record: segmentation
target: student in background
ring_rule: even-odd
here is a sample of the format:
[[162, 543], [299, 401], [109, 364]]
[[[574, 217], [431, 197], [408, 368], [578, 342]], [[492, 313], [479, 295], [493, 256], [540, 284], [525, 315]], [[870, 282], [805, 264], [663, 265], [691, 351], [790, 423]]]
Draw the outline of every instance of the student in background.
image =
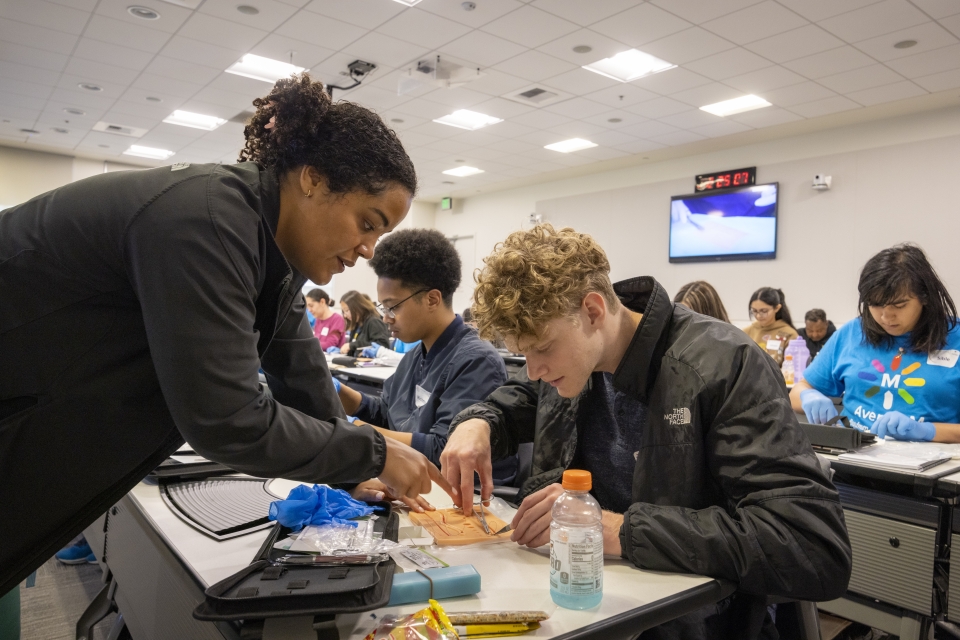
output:
[[331, 299], [327, 292], [317, 287], [306, 294], [306, 306], [315, 319], [313, 328], [314, 336], [318, 338], [321, 348], [325, 351], [332, 347], [340, 347], [343, 342], [345, 334], [345, 322], [343, 317], [332, 310], [330, 306]]
[[376, 343], [389, 348], [389, 330], [382, 320], [370, 298], [356, 291], [350, 291], [342, 297], [340, 303], [344, 313], [344, 317], [348, 322], [349, 335], [348, 339], [340, 348], [341, 353], [353, 356], [359, 355], [363, 348]]
[[775, 637], [766, 604], [768, 595], [811, 600], [831, 600], [845, 592], [851, 569], [851, 553], [837, 491], [824, 473], [783, 392], [783, 378], [770, 359], [758, 351], [740, 329], [673, 304], [662, 287], [650, 276], [610, 283], [607, 255], [589, 235], [541, 225], [511, 234], [485, 261], [474, 294], [474, 311], [482, 335], [502, 335], [511, 349], [526, 354], [527, 366], [487, 398], [458, 415], [442, 459], [442, 473], [458, 491], [458, 504], [469, 504], [474, 494], [474, 474], [479, 472], [483, 499], [491, 495], [490, 462], [515, 453], [520, 443], [534, 442], [534, 474], [521, 486], [522, 503], [513, 521], [513, 541], [535, 548], [549, 542], [552, 505], [563, 492], [559, 482], [565, 468], [591, 470], [594, 495], [603, 509], [603, 552], [623, 558], [646, 570], [707, 575], [738, 583], [737, 594], [645, 633], [644, 638], [728, 638]]
[[769, 287], [762, 287], [752, 294], [749, 305], [749, 312], [755, 321], [744, 330], [756, 343], [775, 359], [778, 365], [782, 364], [784, 351], [789, 341], [798, 337], [798, 333], [793, 326], [789, 310], [786, 305], [782, 290]]
[[823, 348], [790, 393], [794, 410], [803, 410], [811, 423], [823, 423], [838, 414], [829, 397], [843, 397], [843, 414], [859, 429], [904, 440], [960, 442], [960, 364], [960, 335], [954, 302], [922, 250], [913, 244], [901, 244], [878, 253], [865, 264], [859, 279], [859, 318], [845, 324]]
[[[452, 309], [452, 297], [460, 283], [461, 265], [460, 258], [453, 244], [437, 230], [410, 229], [395, 232], [380, 242], [370, 265], [378, 277], [377, 289], [384, 318], [394, 337], [405, 342], [423, 341], [401, 360], [396, 372], [386, 380], [380, 397], [365, 395], [343, 384], [337, 387], [346, 413], [373, 425], [384, 435], [411, 446], [437, 464], [445, 445], [451, 420], [463, 409], [480, 401], [507, 380], [504, 362], [491, 344], [480, 339], [474, 329], [466, 325]], [[501, 483], [510, 481], [515, 473], [516, 459], [512, 457], [494, 468], [494, 476]], [[353, 495], [362, 499], [383, 489], [378, 481], [372, 480], [359, 486]]]
[[683, 305], [695, 312], [729, 323], [729, 319], [723, 303], [714, 287], [705, 281], [694, 281], [683, 286], [675, 296], [673, 301]]
[[827, 319], [826, 312], [821, 309], [812, 309], [805, 314], [805, 327], [798, 330], [799, 336], [804, 338], [812, 359], [816, 357], [819, 352], [829, 339], [836, 331], [835, 325]]

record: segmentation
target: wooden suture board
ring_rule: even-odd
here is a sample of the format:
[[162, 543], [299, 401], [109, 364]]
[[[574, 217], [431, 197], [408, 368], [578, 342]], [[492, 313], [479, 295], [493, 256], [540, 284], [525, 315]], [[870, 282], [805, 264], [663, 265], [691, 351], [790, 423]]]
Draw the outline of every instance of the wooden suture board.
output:
[[[420, 526], [424, 527], [434, 538], [438, 546], [464, 545], [509, 539], [511, 534], [510, 530], [498, 535], [485, 533], [476, 511], [473, 516], [467, 516], [458, 508], [447, 508], [434, 511], [425, 511], [421, 513], [410, 513], [411, 521]], [[507, 523], [485, 510], [484, 515], [491, 532], [495, 532], [505, 527]]]

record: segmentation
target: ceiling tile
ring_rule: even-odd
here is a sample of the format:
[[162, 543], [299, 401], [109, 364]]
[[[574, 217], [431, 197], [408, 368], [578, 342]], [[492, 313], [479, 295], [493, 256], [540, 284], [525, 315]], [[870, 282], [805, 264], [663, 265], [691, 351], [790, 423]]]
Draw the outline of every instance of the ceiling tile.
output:
[[683, 112], [689, 109], [689, 105], [667, 97], [661, 97], [638, 104], [625, 107], [625, 110], [647, 118], [651, 118], [655, 119], [674, 114]]
[[865, 106], [870, 106], [882, 103], [891, 102], [921, 95], [925, 95], [928, 92], [913, 82], [904, 80], [899, 82], [875, 87], [859, 91], [851, 92], [846, 94], [847, 97]]
[[538, 82], [550, 77], [569, 71], [577, 69], [577, 66], [535, 50], [530, 50], [494, 66], [498, 70], [534, 82]]
[[4, 61], [0, 58], [0, 77], [15, 79], [23, 81], [51, 86], [55, 86], [59, 79], [60, 73], [56, 71], [26, 66], [12, 62]]
[[725, 80], [724, 83], [739, 89], [747, 93], [763, 96], [765, 92], [786, 86], [803, 82], [805, 78], [789, 70], [779, 66], [774, 66]]
[[620, 145], [615, 147], [632, 155], [638, 155], [647, 151], [651, 151], [665, 147], [665, 145], [647, 140], [639, 139], [635, 142], [632, 142]]
[[591, 92], [587, 97], [591, 100], [611, 107], [622, 108], [657, 98], [657, 94], [629, 83], [619, 83], [613, 86], [597, 91]]
[[663, 122], [652, 120], [623, 128], [622, 131], [630, 135], [645, 139], [651, 139], [658, 136], [681, 131], [676, 127]]
[[580, 25], [586, 26], [639, 4], [642, 0], [607, 0], [597, 3], [585, 2], [581, 0], [535, 0], [531, 4], [535, 7], [553, 14]]
[[139, 128], [149, 130], [155, 127], [159, 124], [160, 120], [130, 113], [118, 111], [111, 109], [102, 115], [102, 120], [109, 123], [114, 124]]
[[849, 43], [856, 42], [927, 22], [929, 18], [906, 0], [884, 0], [876, 4], [836, 16], [819, 22], [820, 26]]
[[232, 22], [241, 24], [264, 31], [272, 31], [289, 19], [297, 12], [297, 8], [274, 0], [257, 0], [255, 5], [259, 12], [255, 15], [248, 15], [237, 11], [237, 0], [205, 0], [198, 9], [199, 12], [215, 16]]
[[[250, 49], [250, 53], [273, 59], [292, 63], [298, 66], [306, 68], [312, 68], [332, 56], [335, 52], [329, 49], [276, 34], [270, 34]], [[291, 61], [291, 51], [293, 56]]]
[[574, 31], [577, 30], [577, 25], [568, 21], [530, 6], [524, 6], [519, 9], [495, 20], [482, 27], [483, 31], [487, 32], [528, 47], [536, 47]]
[[693, 132], [706, 137], [711, 138], [726, 136], [753, 129], [749, 126], [732, 120], [726, 120], [694, 128]]
[[815, 25], [808, 25], [748, 44], [746, 48], [774, 62], [781, 63], [836, 48], [845, 44], [841, 40]]
[[887, 66], [909, 78], [921, 77], [960, 67], [960, 44], [957, 44], [931, 51], [887, 62]]
[[714, 80], [721, 80], [771, 66], [773, 63], [762, 57], [743, 48], [738, 47], [686, 64], [685, 67]]
[[[412, 100], [394, 108], [395, 111], [402, 113], [429, 120], [437, 119], [451, 112], [449, 106], [437, 103], [420, 100]], [[442, 126], [446, 129], [454, 129], [443, 125], [437, 125]]]
[[247, 96], [251, 100], [257, 97], [265, 95], [271, 90], [272, 84], [250, 78], [226, 73], [222, 73], [211, 82], [206, 85], [207, 87], [226, 91]]
[[722, 122], [723, 118], [706, 112], [699, 109], [692, 109], [687, 111], [669, 116], [660, 119], [661, 122], [674, 126], [680, 129], [692, 129], [696, 127]]
[[560, 136], [560, 140], [576, 137], [585, 138], [589, 139], [593, 135], [606, 131], [607, 129], [603, 127], [582, 121], [571, 121], [569, 122], [552, 127], [550, 131]]
[[50, 102], [59, 102], [88, 111], [95, 109], [107, 110], [115, 101], [115, 98], [111, 96], [105, 96], [77, 90], [58, 88], [50, 95]]
[[715, 19], [753, 5], [757, 4], [763, 0], [649, 0], [654, 4], [695, 24], [700, 24], [707, 21]]
[[84, 37], [153, 53], [159, 52], [170, 39], [170, 34], [161, 30], [147, 28], [98, 15], [94, 15], [89, 22]]
[[481, 92], [490, 95], [499, 96], [510, 93], [530, 85], [530, 81], [492, 69], [486, 69], [483, 76], [471, 82], [466, 86], [472, 90]]
[[387, 110], [409, 101], [409, 98], [405, 96], [399, 96], [394, 92], [388, 91], [372, 85], [363, 85], [346, 94], [343, 94], [345, 99], [358, 103], [370, 109], [377, 111]]
[[648, 53], [671, 63], [681, 65], [733, 48], [735, 44], [699, 27], [693, 27], [643, 45], [643, 50]]
[[471, 27], [477, 28], [491, 21], [522, 7], [522, 3], [515, 0], [485, 0], [475, 4], [474, 8], [469, 11], [465, 10], [460, 2], [451, 2], [444, 0], [424, 0], [418, 4], [417, 8], [430, 12]]
[[[935, 22], [928, 22], [920, 25], [856, 43], [855, 47], [881, 62], [902, 58], [958, 43], [958, 39]], [[904, 40], [915, 40], [918, 44], [908, 49], [897, 49], [893, 45]]]
[[39, 84], [27, 81], [7, 78], [3, 78], [3, 83], [4, 93], [7, 93], [38, 98], [46, 100], [54, 90], [54, 86], [47, 84]]
[[[289, 20], [275, 30], [277, 34], [314, 44], [318, 44], [333, 50], [339, 50], [363, 36], [366, 32], [363, 28], [329, 17], [301, 10], [293, 19]], [[355, 0], [348, 3], [339, 3], [346, 7], [355, 5]], [[381, 0], [376, 4], [385, 5], [392, 4]]]
[[[354, 82], [347, 77], [348, 64], [357, 59], [357, 55], [343, 52], [337, 52], [310, 69], [311, 76], [316, 80], [338, 86], [348, 86]], [[368, 85], [372, 84], [391, 91], [397, 90], [400, 71], [395, 71], [392, 67], [376, 63], [376, 67], [364, 80], [363, 84]], [[407, 94], [410, 97], [423, 95], [436, 89], [433, 85], [425, 86]]]
[[[569, 155], [575, 157], [583, 157], [590, 160], [591, 162], [609, 160], [627, 156], [629, 153], [613, 147], [601, 145], [597, 147], [583, 150]], [[631, 140], [624, 140], [625, 144]]]
[[880, 0], [777, 0], [783, 5], [811, 21], [816, 22], [872, 4], [876, 4]]
[[26, 69], [39, 69], [60, 72], [66, 65], [69, 59], [68, 55], [39, 49], [7, 41], [0, 40], [0, 60], [15, 63]]
[[714, 82], [709, 84], [673, 94], [671, 97], [676, 100], [697, 108], [714, 103], [741, 97], [743, 92], [723, 84]]
[[[624, 110], [616, 109], [582, 119], [586, 122], [594, 124], [614, 131], [621, 130], [629, 126], [642, 123], [648, 119]], [[611, 118], [619, 121], [617, 122], [610, 122]]]
[[[894, 83], [903, 80], [900, 75], [881, 64], [875, 64], [870, 66], [818, 79], [819, 83], [841, 94], [846, 94], [851, 92]], [[960, 66], [960, 60], [957, 65]]]
[[677, 146], [694, 142], [705, 139], [707, 137], [688, 131], [678, 131], [676, 132], [650, 138], [651, 140], [670, 146]]
[[570, 121], [570, 118], [542, 110], [537, 110], [512, 118], [513, 122], [540, 130], [547, 129]]
[[197, 92], [191, 99], [220, 105], [234, 108], [237, 112], [253, 110], [252, 99], [248, 96], [210, 87], [206, 87]]
[[139, 75], [138, 71], [90, 60], [73, 57], [63, 72], [85, 78], [87, 82], [92, 82], [97, 84], [108, 83], [119, 85], [128, 85]]
[[704, 28], [738, 44], [746, 44], [806, 25], [808, 21], [771, 0], [766, 1], [702, 24]]
[[591, 136], [590, 141], [598, 145], [605, 147], [616, 147], [620, 145], [635, 141], [640, 139], [636, 137], [619, 130], [608, 130], [602, 132], [596, 133]]
[[609, 106], [583, 98], [574, 98], [544, 108], [544, 111], [555, 113], [575, 119], [583, 119], [603, 113], [609, 110]]
[[[557, 132], [550, 129], [543, 129], [525, 134], [516, 138], [517, 140], [531, 144], [537, 148], [541, 148], [548, 144], [552, 144], [563, 138]], [[569, 118], [566, 123], [570, 123]]]
[[622, 84], [617, 81], [586, 70], [578, 68], [546, 79], [541, 83], [546, 86], [562, 90], [573, 95], [581, 95], [588, 94]]
[[6, 44], [11, 43], [61, 54], [70, 55], [77, 41], [77, 37], [63, 32], [9, 20], [0, 20], [0, 43]]
[[851, 109], [860, 108], [857, 103], [843, 96], [836, 96], [791, 107], [790, 111], [807, 118], [811, 118]]
[[426, 100], [448, 106], [451, 112], [454, 110], [472, 108], [473, 106], [490, 99], [489, 95], [474, 91], [467, 88], [457, 87], [458, 88], [443, 89], [433, 92], [427, 96], [418, 100]]
[[17, 1], [0, 3], [0, 20], [13, 20], [19, 22], [47, 28], [75, 35], [80, 35], [91, 12], [54, 4], [41, 0], [30, 0], [29, 2]]
[[430, 51], [423, 47], [399, 40], [377, 32], [371, 32], [343, 48], [343, 52], [356, 56], [366, 61], [386, 66], [400, 66], [424, 57]]
[[709, 83], [710, 79], [684, 68], [674, 68], [634, 81], [633, 84], [640, 87], [662, 95], [667, 95]]
[[[346, 3], [342, 0], [314, 0], [304, 7], [308, 11], [313, 12], [367, 29], [373, 29], [393, 17], [406, 10], [401, 4], [382, 0], [350, 0]], [[325, 46], [334, 46], [320, 38], [320, 41]]]
[[195, 13], [181, 28], [177, 35], [232, 50], [236, 53], [237, 60], [246, 53], [257, 43], [265, 38], [268, 32], [263, 30], [231, 22], [224, 19], [202, 13]]
[[[589, 29], [581, 29], [540, 46], [538, 50], [569, 62], [578, 66], [589, 64], [605, 58], [611, 57], [627, 49], [626, 45]], [[573, 47], [586, 45], [593, 49], [587, 53], [577, 53], [573, 51]]]
[[691, 23], [650, 4], [641, 4], [590, 26], [593, 30], [633, 47], [640, 47], [645, 44], [684, 30], [692, 26]]
[[162, 50], [161, 56], [192, 63], [200, 61], [205, 65], [217, 68], [222, 71], [239, 60], [241, 56], [234, 50], [228, 49], [196, 40], [178, 36], [174, 36]]
[[111, 82], [105, 79], [100, 79], [96, 80], [96, 84], [101, 88], [101, 92], [93, 92], [78, 88], [79, 84], [91, 82], [91, 78], [64, 73], [62, 73], [57, 83], [57, 86], [66, 90], [80, 94], [84, 94], [107, 99], [117, 99], [126, 87], [124, 83]]
[[960, 14], [960, 4], [953, 0], [911, 0], [912, 3], [930, 16], [935, 19], [940, 19], [949, 16]]
[[139, 71], [144, 69], [154, 58], [155, 54], [117, 45], [102, 42], [82, 37], [74, 53], [74, 57], [122, 67]]
[[836, 95], [834, 92], [815, 82], [811, 81], [807, 81], [766, 92], [763, 97], [773, 104], [780, 107], [791, 107], [795, 105], [831, 97]]
[[[512, 118], [533, 111], [532, 107], [509, 100], [497, 97], [477, 104], [470, 108], [479, 112], [509, 121]], [[498, 132], [503, 132], [503, 127], [507, 122], [496, 123]], [[507, 135], [504, 132], [499, 135]]]
[[[151, 30], [155, 30], [171, 34], [177, 31], [188, 18], [193, 14], [192, 10], [167, 2], [159, 5], [154, 2], [148, 4], [160, 14], [160, 19], [147, 21], [133, 16], [126, 10], [132, 3], [128, 0], [99, 0], [95, 10], [96, 15], [107, 17], [138, 29], [145, 28]], [[85, 35], [90, 35], [88, 30]]]
[[523, 53], [527, 49], [522, 46], [490, 34], [475, 30], [447, 43], [439, 49], [439, 53], [450, 55], [470, 61], [482, 67], [488, 67]]
[[508, 139], [492, 144], [487, 148], [509, 153], [519, 153], [532, 152], [535, 148], [533, 144], [519, 140]]
[[435, 49], [464, 35], [470, 31], [469, 27], [415, 7], [405, 11], [378, 27], [377, 31], [386, 35], [430, 49]]
[[[148, 92], [153, 92], [160, 97], [171, 96], [186, 98], [193, 97], [203, 86], [179, 79], [145, 73], [139, 76], [129, 87], [142, 89]], [[268, 86], [264, 83], [264, 87]]]
[[914, 79], [914, 82], [929, 91], [934, 92], [943, 91], [960, 87], [960, 69], [955, 69]]
[[[0, 105], [25, 109], [35, 110], [40, 113], [47, 101], [46, 98], [9, 93], [0, 93]], [[59, 97], [62, 90], [55, 90], [51, 97]]]
[[760, 128], [782, 124], [802, 119], [800, 116], [789, 111], [773, 106], [731, 116], [728, 119], [745, 124], [754, 128]]
[[94, 10], [98, 0], [49, 0], [57, 5], [69, 7], [89, 12]]
[[876, 63], [873, 59], [851, 46], [844, 46], [839, 48], [804, 57], [784, 63], [783, 66], [811, 79], [816, 79], [841, 72], [864, 67]]
[[154, 57], [151, 63], [143, 70], [147, 73], [178, 79], [187, 79], [192, 82], [203, 85], [211, 81], [221, 73], [223, 69], [204, 66], [183, 60], [161, 56]]

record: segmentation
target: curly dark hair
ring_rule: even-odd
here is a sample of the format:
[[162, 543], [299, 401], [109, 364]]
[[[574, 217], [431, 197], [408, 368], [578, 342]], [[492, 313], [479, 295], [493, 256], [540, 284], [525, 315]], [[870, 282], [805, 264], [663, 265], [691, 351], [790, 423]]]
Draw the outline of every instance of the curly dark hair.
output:
[[440, 232], [434, 229], [404, 229], [389, 234], [376, 246], [374, 257], [368, 262], [378, 277], [385, 277], [398, 280], [411, 289], [439, 290], [446, 306], [451, 308], [453, 296], [461, 281], [461, 259], [454, 245]]
[[332, 102], [321, 82], [316, 82], [306, 72], [277, 81], [269, 95], [253, 101], [256, 113], [244, 130], [245, 146], [239, 157], [239, 162], [252, 161], [272, 170], [279, 177], [304, 165], [313, 167], [324, 176], [331, 192], [341, 194], [361, 189], [372, 195], [379, 195], [392, 183], [398, 183], [412, 194], [416, 194], [417, 182], [415, 168], [396, 134], [373, 112], [359, 105], [344, 101]]

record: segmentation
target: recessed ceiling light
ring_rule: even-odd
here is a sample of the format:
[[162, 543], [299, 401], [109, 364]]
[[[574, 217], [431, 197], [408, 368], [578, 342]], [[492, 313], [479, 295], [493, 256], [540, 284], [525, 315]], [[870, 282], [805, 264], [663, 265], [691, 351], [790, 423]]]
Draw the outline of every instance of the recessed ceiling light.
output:
[[132, 145], [122, 154], [153, 159], [164, 160], [175, 154], [175, 152], [163, 149], [154, 148], [137, 145]]
[[160, 18], [160, 14], [154, 10], [147, 7], [134, 5], [127, 8], [127, 12], [134, 17], [145, 20], [156, 20]]
[[226, 120], [218, 117], [200, 114], [179, 110], [175, 110], [172, 114], [162, 121], [165, 123], [211, 131], [217, 128], [226, 122]]
[[147, 101], [154, 102], [158, 102], [156, 103], [162, 102], [162, 99], [158, 97], [154, 96], [148, 96], [144, 99]]
[[709, 113], [722, 117], [737, 114], [756, 109], [771, 106], [771, 103], [755, 95], [747, 95], [741, 97], [708, 105], [700, 107], [700, 109]]
[[399, 118], [393, 118], [392, 117], [391, 122], [396, 123], [404, 123], [404, 120]]
[[58, 133], [65, 134], [69, 132], [67, 129], [59, 127], [54, 127], [52, 130]]
[[631, 49], [582, 67], [588, 70], [622, 82], [629, 82], [651, 74], [658, 73], [676, 67], [675, 65], [635, 49]]
[[483, 170], [469, 166], [461, 166], [453, 169], [442, 171], [443, 174], [459, 177], [466, 177], [485, 172]]
[[38, 134], [41, 132], [40, 131], [30, 128], [21, 128], [20, 131], [24, 133], [31, 134]]
[[237, 5], [237, 11], [243, 14], [248, 15], [255, 15], [259, 14], [259, 9], [253, 6], [249, 5]]
[[587, 45], [577, 45], [579, 46], [574, 46], [572, 50], [576, 53], [584, 54], [592, 51], [592, 47]]
[[544, 146], [545, 149], [566, 153], [592, 148], [598, 146], [597, 144], [584, 139], [574, 138]]
[[461, 109], [441, 118], [432, 120], [434, 122], [469, 130], [476, 130], [497, 123], [502, 122], [502, 119], [497, 118], [480, 113], [464, 109]]
[[287, 63], [251, 54], [247, 54], [236, 63], [227, 69], [225, 72], [267, 82], [274, 83], [278, 80], [302, 72], [304, 68]]
[[894, 48], [901, 49], [905, 49], [913, 47], [917, 44], [917, 40], [904, 40], [894, 44]]
[[85, 112], [79, 109], [75, 108], [65, 108], [62, 110], [66, 113], [74, 115], [81, 116], [85, 115]]
[[623, 119], [614, 117], [615, 118], [609, 118], [608, 121], [610, 123], [619, 123], [623, 121], [621, 120]]
[[394, 0], [394, 1], [409, 7], [411, 7], [419, 3], [422, 0]]
[[78, 87], [85, 90], [94, 92], [98, 92], [102, 91], [102, 87], [98, 85], [93, 84], [89, 83], [78, 83]]

